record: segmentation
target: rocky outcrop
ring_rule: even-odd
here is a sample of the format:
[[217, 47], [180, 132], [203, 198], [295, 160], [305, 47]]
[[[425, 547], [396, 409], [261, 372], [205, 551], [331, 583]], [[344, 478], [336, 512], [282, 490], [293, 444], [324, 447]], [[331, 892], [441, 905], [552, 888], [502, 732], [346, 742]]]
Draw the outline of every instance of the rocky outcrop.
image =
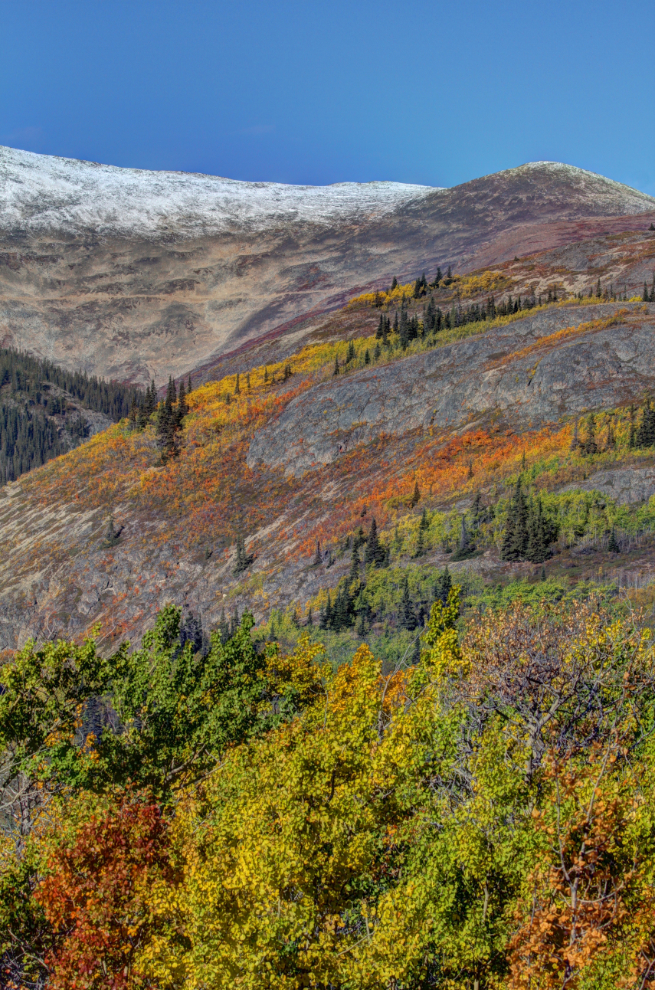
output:
[[[368, 442], [380, 435], [400, 435], [416, 428], [456, 428], [481, 419], [500, 418], [520, 430], [559, 420], [563, 416], [614, 405], [641, 396], [655, 384], [654, 307], [624, 306], [624, 321], [612, 326], [595, 326], [620, 310], [616, 307], [566, 307], [545, 310], [489, 332], [410, 357], [319, 384], [291, 401], [281, 414], [252, 439], [247, 463], [283, 467], [288, 475], [298, 475], [317, 466], [330, 463], [357, 444]], [[578, 333], [557, 334], [568, 327], [579, 327]]]
[[655, 493], [655, 466], [651, 465], [643, 466], [639, 465], [605, 470], [594, 473], [587, 478], [565, 486], [559, 490], [563, 492], [577, 490], [598, 492], [622, 505], [642, 503], [648, 501]]

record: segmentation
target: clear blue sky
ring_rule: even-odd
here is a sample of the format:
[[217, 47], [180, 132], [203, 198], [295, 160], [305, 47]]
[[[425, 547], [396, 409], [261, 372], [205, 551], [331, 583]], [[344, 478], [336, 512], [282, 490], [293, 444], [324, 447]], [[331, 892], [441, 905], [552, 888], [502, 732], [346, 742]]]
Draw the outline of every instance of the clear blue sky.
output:
[[243, 179], [319, 184], [350, 180], [386, 179], [449, 186], [530, 160], [558, 160], [584, 167], [655, 194], [655, 0], [547, 0], [462, 0], [456, 3], [416, 0], [406, 2], [251, 0], [0, 0], [0, 143], [35, 151], [134, 167], [196, 171]]

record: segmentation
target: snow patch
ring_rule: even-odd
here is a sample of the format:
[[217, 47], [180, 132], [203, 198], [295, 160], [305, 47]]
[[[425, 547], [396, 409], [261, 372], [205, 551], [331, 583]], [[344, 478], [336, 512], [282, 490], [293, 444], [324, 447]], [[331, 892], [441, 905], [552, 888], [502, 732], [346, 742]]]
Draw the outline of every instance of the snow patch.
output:
[[409, 201], [420, 200], [438, 190], [434, 187], [389, 182], [341, 183], [323, 187], [246, 182], [192, 173], [136, 170], [32, 153], [0, 146], [0, 229], [33, 232], [53, 230], [74, 234], [87, 232], [106, 235], [160, 237], [169, 233], [188, 238], [229, 232], [250, 233], [295, 223], [329, 225], [337, 221], [369, 221], [387, 214]]

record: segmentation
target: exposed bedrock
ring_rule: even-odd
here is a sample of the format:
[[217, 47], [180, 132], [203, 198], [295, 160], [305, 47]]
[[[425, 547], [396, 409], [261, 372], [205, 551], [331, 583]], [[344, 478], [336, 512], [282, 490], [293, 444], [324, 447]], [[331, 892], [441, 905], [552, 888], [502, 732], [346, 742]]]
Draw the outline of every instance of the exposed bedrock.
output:
[[[277, 418], [254, 437], [248, 452], [248, 465], [284, 466], [287, 474], [299, 475], [316, 466], [332, 462], [347, 450], [383, 434], [398, 435], [419, 427], [456, 428], [480, 419], [501, 418], [517, 429], [536, 427], [561, 418], [639, 398], [655, 384], [655, 307], [632, 306], [623, 323], [603, 328], [579, 326], [612, 316], [620, 306], [563, 307], [544, 311], [480, 335], [381, 366], [316, 385], [290, 402]], [[580, 328], [575, 333], [551, 336], [568, 327]]]

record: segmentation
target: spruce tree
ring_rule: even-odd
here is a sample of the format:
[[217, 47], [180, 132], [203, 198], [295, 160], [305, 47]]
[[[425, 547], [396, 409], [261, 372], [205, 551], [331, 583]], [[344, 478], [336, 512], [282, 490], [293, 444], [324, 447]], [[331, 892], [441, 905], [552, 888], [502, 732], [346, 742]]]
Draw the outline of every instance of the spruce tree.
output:
[[373, 518], [370, 531], [366, 542], [365, 559], [365, 564], [375, 564], [379, 554], [379, 540], [377, 534], [377, 527], [375, 518]]
[[543, 515], [541, 500], [537, 498], [536, 502], [530, 501], [528, 508], [528, 518], [527, 522], [528, 536], [527, 546], [525, 555], [527, 560], [533, 563], [542, 563], [548, 556], [548, 540]]
[[641, 448], [646, 447], [650, 447], [655, 445], [655, 409], [651, 404], [650, 400], [647, 400], [643, 410], [641, 422], [636, 434], [636, 446]]
[[616, 536], [614, 527], [612, 527], [608, 544], [608, 551], [612, 553], [620, 553], [620, 548]]
[[407, 575], [405, 575], [403, 587], [403, 591], [399, 611], [398, 619], [400, 627], [411, 631], [417, 627], [417, 621], [412, 601], [410, 594]]
[[244, 541], [242, 537], [238, 535], [236, 546], [236, 555], [234, 571], [235, 576], [238, 575], [247, 569], [253, 561], [254, 557], [255, 556], [247, 554]]
[[335, 356], [335, 363], [333, 372], [333, 376], [338, 376], [339, 374], [339, 365], [338, 356]]
[[470, 537], [466, 524], [465, 517], [462, 515], [461, 524], [461, 530], [460, 537], [457, 549], [452, 559], [456, 561], [466, 559], [471, 556], [475, 550], [475, 546]]
[[520, 475], [516, 483], [515, 490], [508, 511], [506, 526], [501, 552], [501, 559], [505, 561], [515, 561], [525, 559], [528, 542], [527, 517], [527, 502], [522, 487]]
[[397, 278], [394, 276], [392, 280], [391, 286], [390, 289], [391, 292], [397, 288], [398, 284]]
[[595, 416], [592, 412], [589, 417], [587, 423], [587, 436], [581, 445], [583, 453], [586, 455], [591, 456], [598, 452], [598, 445], [596, 439], [596, 423]]
[[412, 507], [416, 506], [420, 500], [421, 497], [417, 479], [416, 481], [413, 492], [410, 502]]
[[446, 566], [435, 586], [434, 593], [434, 597], [435, 601], [439, 600], [445, 605], [448, 599], [448, 596], [452, 587], [452, 578], [447, 566]]
[[322, 558], [319, 539], [316, 543], [316, 548], [313, 560], [313, 565], [316, 566], [320, 565], [322, 561]]

